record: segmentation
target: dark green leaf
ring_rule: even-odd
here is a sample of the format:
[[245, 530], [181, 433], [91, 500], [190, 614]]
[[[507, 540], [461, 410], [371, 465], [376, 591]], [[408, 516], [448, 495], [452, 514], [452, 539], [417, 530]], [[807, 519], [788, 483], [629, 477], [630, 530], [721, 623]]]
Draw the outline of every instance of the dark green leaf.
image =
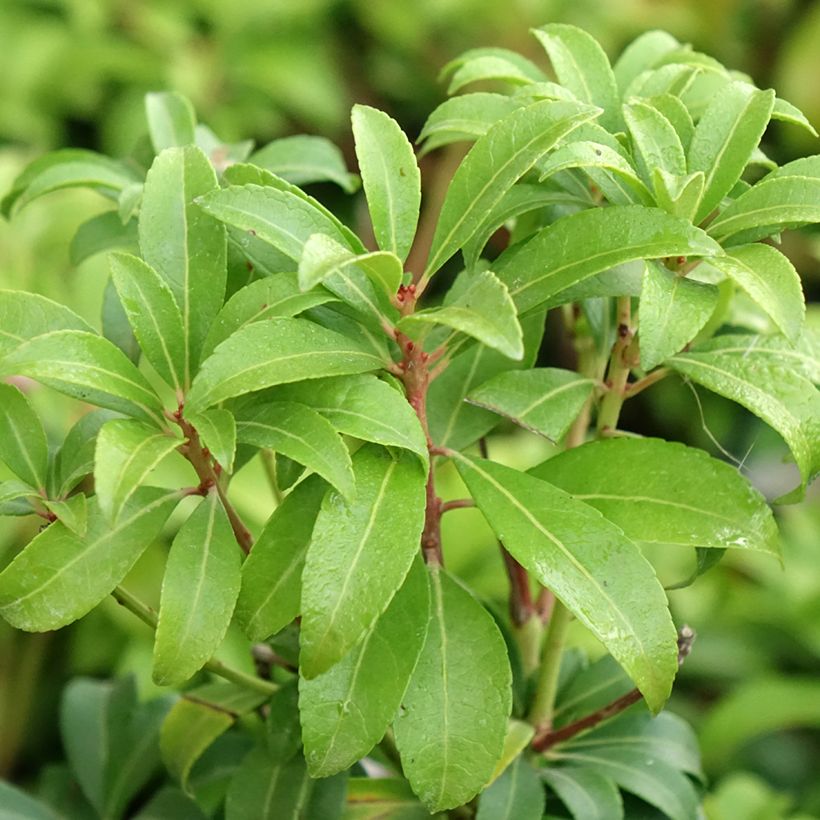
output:
[[541, 770], [541, 776], [564, 804], [575, 820], [621, 820], [624, 816], [622, 799], [618, 789], [610, 778], [591, 769], [574, 766], [551, 767]]
[[71, 428], [55, 457], [55, 470], [56, 496], [66, 495], [82, 479], [93, 472], [96, 441], [96, 437], [102, 425], [113, 418], [114, 414], [108, 411], [98, 410], [86, 414]]
[[544, 789], [535, 771], [527, 760], [519, 756], [510, 767], [481, 794], [476, 820], [541, 820], [544, 810], [545, 798]]
[[[8, 783], [0, 781], [0, 820], [62, 820], [59, 816], [47, 806]], [[427, 816], [426, 811], [424, 815], [425, 820]]]

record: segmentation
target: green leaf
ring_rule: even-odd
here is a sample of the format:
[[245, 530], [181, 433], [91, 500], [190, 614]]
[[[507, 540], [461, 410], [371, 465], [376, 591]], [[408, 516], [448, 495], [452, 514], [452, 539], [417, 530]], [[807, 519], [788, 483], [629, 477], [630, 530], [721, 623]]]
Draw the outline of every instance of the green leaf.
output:
[[240, 554], [228, 517], [216, 492], [212, 490], [190, 516], [175, 537], [171, 546], [163, 580], [158, 622], [154, 645], [152, 678], [158, 685], [179, 685], [196, 673], [213, 655], [221, 643], [228, 628], [240, 588]]
[[492, 618], [470, 593], [438, 566], [429, 565], [432, 613], [424, 646], [394, 726], [404, 772], [414, 791], [431, 813], [455, 807], [471, 800], [489, 780], [501, 755], [511, 706], [511, 675], [505, 643]]
[[56, 489], [56, 495], [61, 497], [68, 494], [82, 479], [93, 472], [96, 441], [96, 437], [103, 424], [113, 418], [114, 414], [108, 411], [96, 410], [82, 416], [70, 430], [55, 457], [54, 469]]
[[270, 171], [291, 183], [300, 186], [317, 182], [333, 182], [349, 194], [355, 192], [359, 186], [359, 180], [356, 175], [348, 172], [343, 155], [337, 146], [324, 137], [305, 135], [296, 135], [272, 141], [250, 156], [249, 162]]
[[395, 455], [376, 445], [366, 445], [352, 458], [357, 492], [351, 503], [331, 489], [319, 513], [307, 553], [303, 576], [300, 667], [304, 678], [314, 678], [337, 663], [360, 641], [387, 607], [406, 576], [419, 548], [424, 519], [426, 475], [417, 458], [410, 453], [400, 452]]
[[661, 168], [655, 168], [652, 173], [652, 184], [658, 206], [662, 208], [671, 214], [690, 221], [694, 220], [695, 214], [702, 197], [705, 183], [705, 176], [702, 171], [682, 176], [670, 174]]
[[169, 786], [164, 786], [154, 795], [146, 806], [135, 816], [133, 820], [166, 820], [172, 816], [175, 820], [207, 820], [207, 817], [194, 800], [187, 796], [182, 791]]
[[780, 557], [779, 532], [765, 498], [732, 466], [711, 457], [702, 450], [659, 439], [625, 437], [591, 442], [563, 453], [530, 470], [530, 474], [563, 489], [576, 499], [595, 507], [635, 542], [710, 548], [738, 548], [759, 551]]
[[275, 510], [242, 566], [242, 579], [235, 617], [251, 641], [264, 640], [278, 632], [300, 614], [301, 592], [301, 578], [305, 556], [322, 501], [327, 491], [327, 485], [315, 475], [299, 483]]
[[[455, 74], [461, 69], [474, 63], [479, 63], [489, 57], [507, 64], [509, 73], [515, 72], [521, 77], [525, 77], [534, 82], [546, 80], [546, 76], [541, 69], [530, 60], [516, 51], [498, 47], [480, 47], [467, 50], [447, 63], [441, 70], [438, 78], [440, 82]], [[452, 90], [448, 90], [448, 94], [453, 94]]]
[[652, 30], [642, 34], [632, 41], [621, 53], [613, 68], [613, 72], [622, 95], [635, 78], [640, 74], [656, 65], [663, 56], [678, 49], [680, 44], [672, 35], [660, 30]]
[[78, 494], [64, 500], [43, 499], [42, 504], [53, 514], [72, 532], [80, 538], [85, 536], [87, 529], [87, 506], [86, 495]]
[[500, 81], [514, 85], [527, 85], [533, 82], [532, 78], [512, 62], [503, 57], [485, 54], [465, 62], [453, 72], [447, 91], [448, 95], [453, 95], [468, 85], [477, 82]]
[[255, 406], [237, 421], [237, 438], [239, 442], [277, 451], [314, 471], [335, 487], [346, 499], [351, 500], [355, 493], [353, 472], [347, 448], [330, 422], [308, 406], [292, 402], [275, 401]]
[[103, 300], [101, 312], [102, 335], [120, 349], [133, 364], [138, 365], [141, 354], [140, 346], [132, 330], [126, 313], [121, 303], [112, 279], [108, 279], [103, 292]]
[[654, 208], [632, 205], [590, 209], [568, 216], [541, 230], [529, 240], [514, 246], [499, 257], [494, 264], [497, 274], [507, 286], [520, 314], [534, 309], [562, 290], [614, 266], [637, 259], [660, 258], [668, 256], [713, 256], [722, 253], [720, 247], [703, 232], [686, 221]]
[[23, 344], [0, 361], [0, 372], [11, 375], [24, 375], [75, 398], [156, 423], [161, 423], [161, 403], [149, 383], [121, 351], [106, 339], [83, 331], [67, 330], [42, 334]]
[[227, 410], [217, 408], [187, 417], [189, 422], [194, 426], [202, 442], [223, 470], [229, 474], [233, 471], [234, 456], [236, 448], [236, 424], [233, 414]]
[[163, 379], [181, 395], [186, 376], [186, 351], [185, 332], [180, 311], [168, 286], [155, 270], [135, 256], [122, 253], [110, 255], [111, 274], [120, 301], [133, 331], [145, 356]]
[[189, 411], [196, 413], [226, 399], [279, 384], [334, 375], [344, 375], [381, 369], [385, 365], [377, 356], [350, 338], [304, 319], [288, 318], [275, 318], [266, 321], [245, 325], [223, 342], [203, 364], [187, 397], [186, 405]]
[[784, 228], [793, 228], [804, 224], [820, 222], [820, 155], [795, 160], [779, 167], [738, 197], [718, 215], [708, 228], [710, 235], [727, 244], [737, 245], [771, 235]]
[[645, 182], [651, 184], [653, 169], [659, 169], [678, 176], [686, 175], [687, 170], [686, 159], [681, 141], [671, 122], [653, 106], [638, 100], [623, 106], [624, 115], [632, 140], [634, 153], [638, 167]]
[[39, 295], [22, 291], [0, 290], [0, 356], [5, 355], [32, 338], [57, 330], [76, 330], [94, 333], [93, 328], [82, 318], [65, 306]]
[[35, 489], [45, 489], [48, 466], [48, 443], [41, 421], [25, 396], [18, 388], [10, 384], [0, 383], [0, 460], [19, 478]]
[[202, 344], [223, 302], [226, 282], [226, 246], [225, 229], [220, 223], [197, 207], [193, 200], [217, 188], [217, 179], [213, 168], [201, 149], [190, 145], [183, 148], [168, 148], [156, 157], [146, 178], [139, 222], [139, 238], [142, 257], [169, 286], [180, 310], [187, 351], [185, 384], [189, 383], [196, 369]]
[[541, 775], [551, 789], [563, 803], [575, 820], [621, 820], [624, 816], [622, 799], [618, 789], [610, 778], [591, 769], [579, 766], [565, 766], [559, 767], [551, 766], [541, 770]]
[[646, 102], [660, 112], [672, 125], [685, 152], [688, 151], [695, 129], [691, 114], [679, 97], [671, 94], [660, 94], [653, 97], [648, 98]]
[[787, 101], [781, 98], [775, 98], [774, 105], [771, 116], [772, 120], [778, 120], [802, 127], [814, 137], [818, 136], [817, 131], [801, 110]]
[[544, 789], [535, 771], [527, 760], [519, 756], [514, 763], [494, 782], [481, 794], [476, 820], [541, 820], [544, 810], [545, 798]]
[[299, 708], [306, 759], [311, 777], [325, 777], [348, 768], [367, 754], [382, 737], [398, 710], [424, 643], [429, 619], [429, 594], [427, 573], [418, 555], [404, 582], [385, 611], [360, 643], [338, 663], [314, 679], [299, 678]]
[[[406, 780], [395, 778], [367, 778], [351, 777], [348, 782], [347, 804], [344, 820], [430, 820], [431, 815], [418, 801]], [[445, 816], [437, 813], [434, 820], [442, 820]]]
[[[574, 671], [571, 663], [574, 655], [566, 653], [562, 662], [567, 668], [567, 678], [561, 681], [556, 701], [556, 707], [554, 713], [554, 726], [558, 728], [568, 725], [600, 709], [633, 689], [632, 683], [612, 655], [604, 655], [588, 666], [584, 665], [577, 672], [577, 662]], [[585, 659], [578, 662], [585, 665]]]
[[113, 527], [93, 498], [88, 509], [88, 527], [86, 537], [81, 540], [59, 521], [51, 524], [30, 542], [0, 574], [0, 615], [18, 629], [41, 632], [58, 629], [82, 617], [106, 597], [125, 576], [146, 548], [155, 538], [180, 497], [180, 493], [142, 487], [135, 494]]
[[[59, 816], [49, 807], [8, 783], [0, 781], [0, 820], [62, 820]], [[428, 816], [425, 811], [424, 820]]]
[[641, 293], [639, 322], [640, 360], [642, 369], [648, 371], [665, 361], [667, 357], [681, 350], [694, 339], [710, 318], [718, 304], [718, 290], [716, 286], [699, 282], [674, 273], [658, 263], [651, 261], [646, 266]]
[[769, 122], [775, 97], [774, 90], [763, 91], [743, 82], [728, 82], [714, 96], [697, 124], [688, 153], [688, 170], [692, 172], [703, 171], [705, 175], [705, 189], [695, 220], [699, 222], [717, 207], [739, 179]]
[[573, 93], [578, 100], [600, 107], [605, 111], [600, 120], [605, 127], [612, 128], [620, 124], [619, 102], [620, 98], [616, 81], [608, 59], [598, 42], [584, 30], [572, 25], [555, 23], [531, 30], [547, 52], [559, 82]]
[[175, 92], [154, 92], [145, 95], [145, 110], [151, 142], [156, 155], [167, 148], [187, 146], [195, 142], [196, 117], [193, 106], [187, 98]]
[[470, 392], [467, 397], [468, 402], [506, 416], [519, 425], [556, 441], [560, 440], [569, 428], [592, 393], [594, 381], [580, 376], [574, 372], [553, 368], [538, 368], [530, 370], [510, 371], [499, 374]]
[[489, 270], [473, 272], [459, 280], [468, 283], [458, 289], [457, 296], [440, 307], [417, 311], [400, 320], [398, 328], [412, 335], [418, 333], [419, 325], [438, 324], [449, 327], [475, 338], [485, 345], [515, 360], [523, 359], [524, 352], [522, 330], [517, 318], [515, 308], [506, 286]]
[[97, 499], [100, 509], [111, 522], [116, 522], [123, 508], [129, 499], [145, 481], [152, 470], [182, 443], [180, 439], [135, 420], [113, 419], [102, 426], [97, 437], [94, 474]]
[[[653, 712], [658, 712], [668, 697], [677, 668], [676, 633], [669, 614], [665, 595], [650, 564], [620, 529], [606, 520], [598, 511], [547, 482], [488, 461], [457, 456], [457, 468], [490, 525], [514, 557], [543, 584], [548, 587], [607, 648], [636, 683]], [[641, 599], [635, 599], [634, 589], [642, 589]]]
[[418, 220], [421, 196], [420, 173], [411, 144], [397, 122], [380, 110], [368, 106], [356, 104], [352, 109], [351, 118], [357, 158], [376, 240], [378, 247], [394, 254], [404, 262], [412, 245]]
[[12, 479], [0, 482], [0, 505], [5, 505], [6, 503], [35, 496], [37, 495], [36, 491], [29, 485], [17, 480]]
[[426, 270], [426, 276], [432, 275], [460, 248], [468, 242], [480, 227], [485, 217], [501, 200], [506, 192], [546, 153], [575, 128], [597, 116], [599, 109], [576, 103], [545, 100], [515, 111], [494, 124], [474, 145], [455, 173], [448, 189], [437, 225]]
[[138, 254], [137, 223], [134, 219], [123, 225], [117, 213], [109, 210], [82, 223], [72, 238], [69, 249], [69, 259], [72, 266], [76, 267], [95, 254], [112, 250], [120, 250]]
[[780, 330], [792, 343], [796, 343], [800, 335], [805, 314], [805, 304], [799, 275], [787, 257], [771, 245], [757, 243], [735, 247], [727, 250], [726, 255], [710, 260], [710, 264], [730, 277], [756, 302], [766, 311]]

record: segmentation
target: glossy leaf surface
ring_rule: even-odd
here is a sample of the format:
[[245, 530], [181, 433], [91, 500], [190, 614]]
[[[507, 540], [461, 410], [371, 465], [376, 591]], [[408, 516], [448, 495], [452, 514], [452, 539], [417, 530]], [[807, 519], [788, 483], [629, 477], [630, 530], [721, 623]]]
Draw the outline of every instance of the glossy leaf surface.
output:
[[359, 186], [359, 179], [348, 171], [342, 153], [338, 147], [324, 137], [308, 135], [295, 135], [272, 141], [252, 155], [249, 160], [252, 164], [260, 166], [296, 185], [303, 185], [318, 182], [333, 182], [348, 193], [353, 193]]

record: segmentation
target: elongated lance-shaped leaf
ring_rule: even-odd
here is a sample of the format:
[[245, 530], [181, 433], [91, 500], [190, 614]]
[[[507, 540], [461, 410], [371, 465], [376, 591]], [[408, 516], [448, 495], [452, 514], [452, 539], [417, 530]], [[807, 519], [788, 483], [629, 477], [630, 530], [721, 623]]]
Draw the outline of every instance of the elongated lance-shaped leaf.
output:
[[225, 409], [215, 408], [188, 417], [188, 421], [194, 426], [203, 444], [225, 472], [229, 473], [233, 471], [234, 456], [236, 448], [236, 422], [233, 414]]
[[39, 418], [22, 392], [12, 385], [0, 383], [0, 460], [19, 478], [35, 490], [45, 489], [48, 466], [48, 445], [45, 432]]
[[[453, 72], [447, 91], [448, 95], [455, 94], [466, 86], [476, 82], [491, 81], [500, 81], [515, 85], [528, 85], [534, 80], [513, 62], [503, 56], [485, 54], [474, 58], [465, 62]], [[545, 79], [544, 75], [540, 74], [540, 79]]]
[[549, 787], [563, 803], [575, 820], [623, 820], [624, 816], [623, 802], [619, 790], [613, 781], [603, 774], [591, 770], [581, 765], [556, 767], [552, 765], [541, 770], [541, 775]]
[[277, 451], [314, 471], [335, 487], [349, 501], [354, 495], [354, 477], [349, 454], [347, 448], [331, 423], [310, 407], [293, 402], [273, 401], [253, 408], [247, 413], [243, 413], [237, 423], [237, 438], [239, 442]]
[[771, 117], [773, 120], [777, 120], [789, 123], [803, 128], [816, 138], [818, 133], [812, 124], [801, 110], [791, 103], [781, 98], [776, 98], [774, 104]]
[[726, 244], [735, 245], [753, 241], [776, 233], [783, 228], [789, 228], [820, 221], [820, 154], [796, 160], [776, 169], [739, 196], [717, 216], [708, 228], [709, 234]]
[[82, 479], [93, 472], [96, 441], [96, 437], [103, 424], [116, 416], [112, 413], [104, 410], [96, 410], [82, 416], [67, 434], [54, 459], [54, 471], [55, 496], [65, 496]]
[[780, 557], [780, 545], [777, 527], [764, 497], [733, 467], [695, 448], [651, 438], [617, 438], [592, 442], [557, 455], [529, 471], [531, 475], [551, 483], [597, 509], [635, 542], [719, 549], [732, 548], [755, 550]]
[[324, 777], [346, 769], [369, 752], [382, 737], [398, 710], [424, 643], [430, 616], [427, 571], [418, 555], [407, 577], [388, 607], [359, 645], [323, 674], [311, 680], [301, 678], [299, 684], [299, 709], [306, 760], [312, 777]]
[[211, 491], [177, 533], [170, 550], [163, 581], [158, 621], [154, 646], [152, 675], [154, 682], [160, 685], [178, 685], [192, 676], [208, 661], [222, 642], [230, 622], [240, 587], [240, 553], [227, 515], [216, 491]]
[[796, 343], [800, 335], [805, 314], [805, 303], [799, 274], [786, 256], [771, 245], [756, 243], [729, 249], [725, 256], [713, 258], [710, 263], [733, 279], [751, 298], [765, 310], [779, 329], [792, 343]]
[[342, 375], [377, 370], [384, 366], [384, 362], [366, 348], [346, 336], [304, 319], [277, 318], [244, 326], [222, 343], [203, 364], [188, 395], [186, 405], [190, 411], [196, 413], [228, 398], [279, 384], [333, 375]]
[[674, 273], [651, 259], [646, 266], [640, 300], [640, 355], [641, 367], [645, 370], [650, 370], [663, 362], [668, 356], [678, 352], [693, 340], [709, 319], [718, 304], [718, 290], [716, 286], [695, 281]]
[[154, 92], [145, 95], [145, 110], [149, 133], [154, 151], [158, 154], [167, 148], [191, 145], [195, 142], [196, 117], [193, 106], [187, 98], [176, 92]]
[[186, 347], [185, 332], [179, 308], [169, 287], [156, 271], [137, 257], [129, 254], [117, 253], [110, 256], [112, 278], [122, 305], [134, 334], [144, 354], [163, 379], [181, 395], [186, 376]]
[[[482, 512], [512, 555], [544, 585], [549, 588], [604, 645], [633, 679], [652, 711], [657, 713], [668, 698], [677, 668], [676, 634], [668, 609], [665, 595], [653, 569], [632, 541], [594, 509], [549, 483], [489, 461], [458, 456], [455, 464]], [[640, 600], [635, 598], [634, 589], [642, 589]]]
[[543, 71], [533, 62], [516, 51], [500, 47], [480, 47], [467, 50], [445, 64], [439, 73], [438, 81], [443, 81], [465, 66], [488, 57], [502, 60], [515, 69], [520, 75], [528, 78], [533, 82], [545, 81], [546, 77]]
[[108, 340], [94, 334], [81, 331], [67, 330], [42, 334], [21, 345], [0, 361], [0, 373], [12, 375], [24, 375], [75, 398], [161, 425], [162, 406], [151, 385], [124, 354]]
[[41, 632], [57, 629], [82, 617], [106, 597], [125, 576], [158, 533], [182, 494], [154, 488], [139, 488], [114, 526], [92, 498], [88, 512], [88, 526], [85, 538], [80, 539], [60, 522], [52, 523], [23, 549], [0, 575], [0, 615], [18, 629]]
[[146, 178], [139, 220], [139, 239], [142, 258], [156, 270], [169, 286], [179, 307], [187, 346], [186, 385], [190, 382], [199, 360], [202, 344], [213, 320], [223, 303], [226, 278], [226, 239], [224, 226], [194, 204], [194, 200], [218, 187], [215, 171], [202, 151], [194, 146], [167, 148], [155, 160]]
[[357, 488], [355, 499], [347, 503], [334, 489], [328, 493], [316, 522], [303, 573], [300, 669], [304, 677], [313, 678], [330, 668], [361, 640], [389, 604], [405, 577], [419, 548], [424, 519], [425, 474], [416, 456], [402, 451], [395, 455], [376, 445], [365, 445], [352, 459]]
[[507, 284], [520, 314], [534, 309], [562, 290], [595, 274], [629, 261], [670, 256], [713, 256], [722, 253], [721, 247], [703, 232], [686, 221], [654, 208], [632, 205], [591, 209], [564, 218], [538, 232], [532, 239], [512, 247], [496, 260], [494, 267], [500, 279]]
[[560, 440], [572, 424], [591, 394], [594, 387], [594, 381], [571, 371], [554, 368], [538, 368], [528, 370], [503, 372], [468, 393], [467, 400], [471, 403], [503, 415], [525, 428], [556, 441]]
[[480, 226], [486, 215], [515, 183], [548, 151], [576, 127], [597, 117], [599, 109], [578, 103], [545, 100], [515, 111], [496, 123], [476, 142], [454, 175], [444, 201], [434, 237], [426, 271], [427, 276], [432, 275], [460, 248], [468, 242]]
[[480, 796], [476, 820], [540, 820], [543, 816], [545, 798], [544, 787], [537, 772], [525, 757], [519, 756], [502, 775], [489, 786]]
[[377, 244], [383, 250], [388, 251], [405, 260], [414, 239], [421, 198], [420, 173], [412, 147], [398, 124], [384, 112], [365, 105], [354, 105], [351, 117], [356, 152]]
[[305, 555], [322, 501], [327, 492], [327, 484], [317, 476], [311, 476], [298, 484], [275, 510], [242, 566], [242, 584], [236, 607], [236, 618], [251, 641], [264, 640], [279, 631], [300, 614], [301, 578]]
[[692, 172], [703, 171], [705, 175], [705, 187], [702, 199], [696, 214], [696, 221], [703, 220], [731, 190], [740, 177], [769, 122], [775, 97], [774, 90], [763, 91], [743, 82], [726, 83], [712, 99], [696, 127], [688, 153], [688, 170]]
[[72, 266], [77, 266], [95, 254], [111, 250], [120, 250], [138, 254], [138, 236], [136, 219], [123, 225], [117, 213], [113, 211], [105, 211], [81, 224], [72, 238], [69, 248], [69, 259]]
[[691, 114], [679, 97], [671, 94], [659, 94], [647, 99], [645, 102], [661, 113], [672, 125], [685, 152], [688, 152], [695, 129]]
[[641, 73], [653, 67], [665, 54], [674, 51], [681, 45], [674, 37], [666, 32], [658, 30], [652, 30], [642, 34], [626, 46], [615, 63], [613, 70], [618, 86], [623, 95], [631, 82]]
[[671, 122], [653, 106], [640, 101], [635, 101], [624, 106], [623, 111], [633, 144], [633, 150], [638, 167], [645, 182], [651, 184], [653, 170], [658, 168], [675, 175], [685, 175], [687, 170], [686, 159], [681, 141]]
[[533, 29], [533, 33], [547, 52], [559, 82], [573, 93], [578, 100], [598, 106], [604, 110], [601, 120], [605, 127], [614, 129], [622, 123], [619, 108], [620, 101], [617, 84], [608, 59], [598, 42], [584, 30], [571, 25], [556, 23]]
[[511, 702], [511, 673], [504, 641], [492, 618], [470, 593], [438, 566], [432, 564], [429, 568], [431, 592], [431, 615], [425, 644], [394, 724], [394, 729], [405, 775], [416, 793], [430, 812], [442, 811], [467, 802], [489, 781], [502, 752]]

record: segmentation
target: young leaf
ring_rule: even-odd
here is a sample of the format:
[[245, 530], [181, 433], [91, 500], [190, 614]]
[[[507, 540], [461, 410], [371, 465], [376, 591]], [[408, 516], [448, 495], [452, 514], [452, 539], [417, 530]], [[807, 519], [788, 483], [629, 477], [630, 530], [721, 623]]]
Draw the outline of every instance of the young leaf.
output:
[[681, 45], [673, 36], [664, 31], [652, 30], [642, 34], [634, 40], [622, 51], [613, 68], [613, 72], [622, 95], [625, 95], [626, 90], [634, 79], [643, 72], [651, 68], [665, 55], [676, 50]]
[[87, 505], [86, 496], [80, 493], [63, 500], [42, 499], [43, 506], [52, 513], [72, 532], [82, 539], [86, 535], [87, 527]]
[[338, 663], [314, 679], [299, 678], [299, 708], [306, 759], [311, 777], [325, 777], [348, 768], [369, 752], [382, 737], [398, 710], [424, 643], [429, 619], [429, 593], [427, 573], [418, 555], [404, 582], [385, 611], [360, 643]]
[[575, 820], [623, 820], [624, 815], [622, 798], [618, 789], [612, 780], [603, 774], [582, 766], [550, 766], [541, 770], [540, 774], [568, 810]]
[[381, 369], [384, 363], [374, 354], [350, 338], [304, 319], [276, 318], [268, 321], [245, 325], [223, 342], [203, 364], [187, 397], [186, 406], [190, 412], [196, 413], [226, 399], [279, 384], [333, 375], [344, 375]]
[[116, 252], [110, 256], [111, 274], [120, 301], [142, 351], [163, 379], [181, 395], [186, 376], [186, 343], [181, 314], [169, 287], [154, 269], [135, 256]]
[[651, 185], [653, 169], [660, 169], [672, 174], [680, 176], [685, 175], [687, 170], [686, 159], [679, 136], [667, 118], [653, 106], [639, 101], [635, 101], [623, 107], [624, 116], [631, 136], [634, 152], [638, 167], [645, 182]]
[[96, 437], [103, 424], [116, 416], [109, 411], [95, 410], [82, 416], [66, 436], [55, 457], [54, 470], [55, 496], [66, 496], [76, 485], [82, 479], [93, 472], [96, 441]]
[[76, 330], [48, 332], [22, 344], [0, 361], [0, 371], [5, 374], [25, 375], [70, 396], [161, 425], [162, 405], [150, 384], [125, 355], [109, 341], [94, 334]]
[[358, 643], [386, 608], [406, 576], [417, 552], [424, 521], [425, 473], [416, 457], [406, 451], [393, 455], [377, 445], [366, 445], [357, 452], [353, 460], [356, 489], [355, 501], [348, 502], [332, 489], [322, 505], [308, 550], [303, 575], [300, 667], [304, 677], [313, 678], [330, 668]]
[[504, 641], [493, 620], [472, 595], [438, 566], [432, 564], [429, 568], [431, 592], [431, 615], [425, 644], [394, 724], [394, 729], [405, 775], [417, 795], [431, 813], [459, 806], [473, 798], [489, 780], [501, 755], [511, 704], [511, 673]]
[[211, 491], [179, 530], [171, 546], [163, 580], [159, 614], [154, 646], [152, 678], [158, 685], [178, 685], [189, 679], [209, 660], [221, 643], [228, 628], [240, 588], [240, 553], [228, 518], [216, 492]]
[[510, 767], [481, 794], [476, 820], [541, 820], [544, 810], [545, 797], [543, 785], [535, 771], [525, 757], [518, 757]]
[[145, 94], [145, 110], [151, 142], [156, 154], [160, 153], [166, 148], [187, 146], [195, 143], [196, 116], [192, 105], [187, 98], [175, 92], [157, 92]]
[[778, 120], [802, 127], [814, 137], [818, 136], [817, 131], [801, 110], [794, 105], [781, 98], [775, 98], [774, 105], [771, 116], [772, 120]]
[[226, 279], [226, 242], [224, 226], [194, 205], [194, 200], [217, 187], [217, 180], [213, 167], [200, 149], [190, 145], [183, 148], [167, 148], [156, 158], [146, 178], [139, 222], [139, 238], [142, 257], [168, 285], [178, 305], [181, 314], [187, 354], [184, 381], [188, 385], [196, 369], [202, 345], [212, 322], [223, 303]]
[[702, 197], [705, 183], [705, 174], [701, 171], [681, 176], [671, 174], [661, 168], [655, 168], [652, 172], [652, 185], [658, 206], [673, 215], [690, 221], [694, 220], [695, 214]]
[[635, 542], [666, 544], [717, 549], [738, 548], [759, 551], [780, 557], [779, 532], [765, 498], [732, 466], [711, 457], [701, 450], [658, 439], [625, 437], [591, 442], [560, 454], [529, 471], [534, 476], [561, 488], [577, 499], [596, 508]]
[[718, 304], [718, 290], [716, 286], [695, 281], [674, 273], [658, 263], [650, 260], [646, 265], [640, 301], [640, 347], [641, 367], [647, 371], [662, 363], [668, 356], [678, 352], [693, 340], [709, 319]]
[[242, 581], [235, 616], [251, 641], [264, 640], [282, 629], [300, 614], [301, 578], [305, 555], [322, 501], [327, 491], [327, 486], [319, 477], [313, 476], [306, 479], [295, 487], [275, 510], [242, 566]]
[[398, 124], [384, 112], [365, 105], [354, 105], [351, 117], [356, 153], [374, 232], [379, 248], [394, 254], [403, 262], [406, 258], [414, 239], [421, 198], [420, 174], [412, 147]]
[[460, 248], [468, 242], [478, 229], [489, 211], [497, 205], [507, 191], [546, 153], [576, 127], [597, 117], [598, 109], [578, 103], [547, 100], [516, 110], [493, 125], [484, 136], [479, 138], [457, 170], [449, 186], [437, 225], [426, 270], [426, 276], [432, 275]]
[[590, 209], [564, 218], [538, 232], [529, 240], [513, 247], [500, 256], [494, 265], [500, 279], [507, 284], [520, 314], [536, 308], [558, 292], [595, 274], [627, 261], [672, 256], [713, 256], [722, 253], [721, 248], [702, 231], [688, 222], [653, 208], [632, 205]]
[[593, 390], [594, 382], [571, 371], [552, 368], [538, 368], [528, 370], [503, 372], [468, 393], [467, 399], [470, 403], [504, 415], [523, 427], [557, 441], [561, 439], [580, 412]]
[[35, 489], [45, 489], [48, 464], [48, 445], [45, 432], [38, 416], [23, 393], [13, 385], [0, 383], [0, 460], [19, 478]]
[[[676, 636], [664, 593], [651, 566], [622, 531], [606, 520], [598, 511], [548, 483], [492, 462], [458, 456], [457, 468], [490, 525], [514, 557], [543, 584], [548, 587], [607, 648], [634, 680], [653, 712], [658, 712], [668, 697], [677, 668]], [[635, 598], [634, 589], [642, 589], [640, 600]]]
[[355, 493], [353, 472], [348, 450], [331, 423], [308, 406], [290, 402], [275, 401], [255, 406], [237, 421], [237, 438], [239, 442], [277, 451], [314, 471], [335, 487], [347, 500], [351, 500]]
[[523, 359], [524, 352], [522, 330], [517, 318], [515, 308], [506, 286], [489, 270], [472, 272], [466, 280], [468, 284], [460, 289], [456, 297], [441, 307], [421, 310], [405, 317], [399, 322], [398, 327], [411, 335], [418, 332], [419, 324], [440, 324], [462, 332], [477, 339], [483, 344], [515, 360]]
[[[453, 73], [447, 91], [448, 95], [453, 95], [466, 86], [475, 82], [489, 81], [493, 80], [505, 82], [514, 85], [527, 85], [532, 83], [535, 79], [542, 80], [546, 79], [544, 74], [533, 65], [534, 71], [525, 71], [514, 61], [509, 59], [506, 55], [484, 53], [476, 55], [467, 60], [463, 60]], [[440, 72], [443, 76], [447, 70], [448, 65]]]
[[233, 414], [228, 410], [217, 408], [187, 417], [188, 421], [195, 427], [203, 443], [225, 472], [229, 473], [233, 471], [234, 456], [236, 448], [236, 424]]
[[82, 617], [106, 597], [125, 576], [146, 548], [155, 538], [180, 497], [180, 493], [142, 487], [136, 493], [113, 527], [93, 498], [88, 511], [88, 525], [86, 537], [81, 540], [60, 522], [52, 523], [32, 541], [0, 574], [0, 615], [18, 629], [41, 632], [55, 630]]
[[94, 473], [97, 498], [100, 509], [111, 522], [116, 522], [127, 501], [143, 483], [153, 469], [182, 443], [180, 439], [135, 420], [114, 419], [102, 426], [97, 437]]
[[692, 172], [703, 171], [705, 175], [705, 190], [695, 218], [698, 223], [709, 214], [731, 190], [740, 177], [769, 122], [775, 96], [772, 90], [761, 91], [744, 82], [729, 82], [712, 99], [696, 127], [688, 153], [688, 170]]

